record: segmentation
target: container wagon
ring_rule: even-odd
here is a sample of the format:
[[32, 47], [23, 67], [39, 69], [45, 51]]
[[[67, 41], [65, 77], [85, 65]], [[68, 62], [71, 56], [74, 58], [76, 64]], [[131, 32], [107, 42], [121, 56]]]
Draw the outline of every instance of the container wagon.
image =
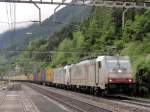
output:
[[64, 72], [64, 67], [62, 67], [60, 68], [54, 69], [54, 81], [53, 79], [54, 86], [61, 88], [64, 88], [65, 86], [65, 72], [64, 74], [65, 70]]
[[50, 85], [49, 86], [51, 85], [52, 87], [53, 83], [52, 83], [54, 79], [54, 74], [53, 69], [49, 68], [46, 70], [46, 85]]

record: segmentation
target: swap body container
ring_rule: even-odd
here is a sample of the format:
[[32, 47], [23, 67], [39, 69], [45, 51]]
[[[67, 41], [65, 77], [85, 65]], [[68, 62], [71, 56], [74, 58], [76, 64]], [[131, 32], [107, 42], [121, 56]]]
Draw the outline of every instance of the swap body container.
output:
[[40, 71], [38, 74], [38, 81], [42, 81], [42, 76]]
[[41, 79], [42, 81], [46, 81], [46, 71], [44, 70], [42, 70], [41, 75]]
[[46, 81], [49, 82], [53, 82], [54, 78], [54, 72], [52, 68], [48, 68], [46, 71]]
[[34, 74], [34, 80], [37, 81], [38, 81], [38, 73], [36, 71]]
[[54, 81], [52, 81], [56, 84], [65, 84], [65, 77], [64, 68], [62, 67], [60, 68], [54, 69]]
[[34, 75], [33, 74], [29, 74], [27, 77], [28, 82], [29, 81], [33, 81], [34, 79]]

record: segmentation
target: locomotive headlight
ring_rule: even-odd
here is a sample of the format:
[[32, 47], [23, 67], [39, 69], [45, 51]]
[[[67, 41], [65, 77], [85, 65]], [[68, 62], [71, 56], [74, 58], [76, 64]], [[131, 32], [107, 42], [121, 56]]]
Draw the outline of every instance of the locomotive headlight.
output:
[[132, 79], [127, 80], [130, 82], [132, 82]]
[[118, 73], [122, 73], [122, 69], [121, 71], [119, 68]]
[[112, 82], [112, 79], [109, 79], [109, 82]]

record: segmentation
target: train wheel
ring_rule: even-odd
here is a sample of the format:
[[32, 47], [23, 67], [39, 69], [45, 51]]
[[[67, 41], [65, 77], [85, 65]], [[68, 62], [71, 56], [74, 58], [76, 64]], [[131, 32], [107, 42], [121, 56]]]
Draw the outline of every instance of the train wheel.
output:
[[101, 92], [101, 96], [104, 97], [108, 95], [108, 91], [106, 90], [102, 90]]
[[95, 89], [94, 87], [94, 95], [96, 96], [100, 95], [100, 90], [97, 86]]

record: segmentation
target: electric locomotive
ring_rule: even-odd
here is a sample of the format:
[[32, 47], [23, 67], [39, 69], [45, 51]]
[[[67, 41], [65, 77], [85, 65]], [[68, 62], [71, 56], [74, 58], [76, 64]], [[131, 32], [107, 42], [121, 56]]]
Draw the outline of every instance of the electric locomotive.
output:
[[98, 94], [105, 95], [114, 92], [129, 92], [134, 90], [135, 81], [134, 80], [132, 72], [131, 65], [129, 58], [130, 57], [124, 56], [100, 56], [95, 59], [87, 60], [85, 60], [83, 61], [74, 65], [72, 65], [70, 72], [70, 85], [71, 85], [76, 88], [80, 89], [83, 91], [89, 91]]

